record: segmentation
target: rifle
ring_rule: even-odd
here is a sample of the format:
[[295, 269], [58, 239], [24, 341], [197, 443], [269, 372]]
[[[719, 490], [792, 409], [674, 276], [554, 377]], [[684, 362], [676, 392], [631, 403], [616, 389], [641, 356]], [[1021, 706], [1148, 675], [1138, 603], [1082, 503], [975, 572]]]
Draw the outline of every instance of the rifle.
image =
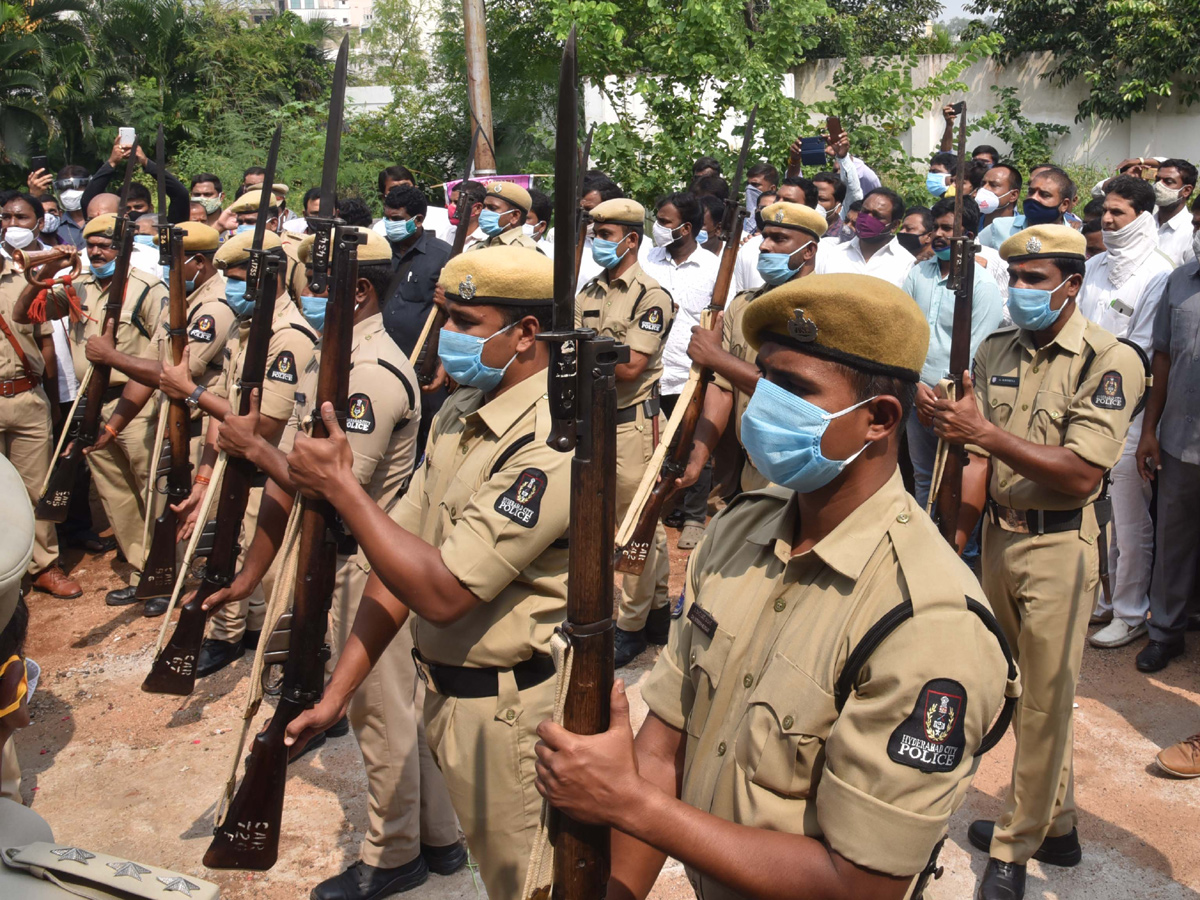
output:
[[[189, 600], [180, 606], [180, 615], [175, 631], [156, 659], [141, 688], [146, 692], [189, 695], [195, 683], [195, 663], [202, 644], [207, 614], [201, 607], [206, 598], [232, 583], [240, 550], [238, 541], [249, 494], [257, 469], [249, 460], [229, 457], [221, 483], [217, 511], [217, 528], [206, 564], [202, 583]], [[281, 134], [281, 126], [277, 126], [270, 149], [264, 182], [266, 188], [261, 192], [247, 275], [247, 297], [255, 304], [239, 383], [238, 416], [249, 415], [252, 389], [261, 389], [266, 367], [282, 262], [278, 254], [262, 249]]]
[[[435, 303], [429, 313], [421, 334], [415, 346], [410, 362], [417, 372], [419, 385], [426, 386], [431, 384], [435, 376], [438, 363], [438, 343], [441, 329], [445, 324], [447, 317], [443, 307]], [[450, 260], [462, 253], [469, 230], [470, 215], [463, 216], [460, 208]], [[482, 126], [477, 125], [473, 133], [464, 167], [463, 181], [469, 180], [472, 173], [474, 157], [479, 138], [482, 133]], [[462, 207], [462, 195], [460, 190], [460, 200], [458, 206]]]
[[[685, 472], [692, 449], [695, 431], [702, 412], [705, 389], [713, 374], [711, 369], [693, 367], [661, 440], [617, 534], [616, 569], [623, 573], [638, 575], [643, 571], [664, 506], [675, 490], [675, 480]], [[742, 205], [732, 201], [725, 204], [722, 226], [726, 238], [710, 304], [705, 313], [704, 325], [710, 329], [716, 326], [717, 314], [724, 309], [732, 280], [747, 210]], [[734, 197], [739, 196], [744, 168], [753, 137], [757, 108], [755, 104], [746, 124], [732, 188]]]
[[[972, 363], [970, 350], [975, 262], [975, 237], [964, 234], [962, 220], [962, 202], [964, 194], [966, 156], [966, 103], [961, 101], [954, 106], [959, 118], [958, 149], [958, 166], [955, 177], [954, 233], [951, 242], [950, 272], [948, 282], [955, 294], [949, 367], [956, 398], [962, 396], [962, 374]], [[962, 497], [962, 474], [967, 455], [964, 446], [948, 445], [937, 495], [936, 519], [942, 534], [957, 550], [956, 536]]]
[[579, 277], [586, 238], [587, 229], [590, 221], [590, 216], [583, 211], [580, 205], [582, 198], [583, 177], [587, 170], [590, 154], [590, 149], [594, 132], [594, 125], [588, 131], [580, 157], [580, 171], [577, 185], [575, 214], [578, 219], [578, 232], [575, 246], [574, 265], [574, 272], [576, 285]]
[[[344, 113], [344, 100], [347, 75], [349, 34], [345, 34], [341, 42], [336, 60], [325, 146], [318, 212], [318, 216], [307, 220], [309, 229], [315, 235], [311, 253], [312, 274], [309, 284], [315, 295], [323, 293], [327, 288], [332, 236], [336, 223], [334, 219], [336, 200], [338, 166]], [[270, 192], [273, 183], [264, 180], [263, 190]]]
[[[337, 546], [333, 538], [336, 512], [329, 502], [300, 497], [300, 528], [289, 647], [278, 706], [266, 728], [254, 738], [243, 779], [202, 861], [210, 868], [266, 870], [276, 863], [289, 752], [284, 743], [286, 726], [321, 699], [324, 685], [324, 663], [331, 653], [325, 643], [326, 623], [335, 584]], [[355, 229], [340, 227], [336, 230], [333, 267], [333, 289], [327, 302], [315, 408], [331, 401], [342, 424], [346, 418], [354, 303], [358, 272], [357, 248], [367, 237]], [[320, 416], [313, 417], [313, 438], [328, 437]]]
[[[170, 450], [170, 462], [166, 485], [167, 502], [161, 514], [155, 519], [140, 581], [134, 597], [140, 600], [170, 595], [177, 576], [177, 517], [170, 505], [180, 503], [189, 495], [191, 487], [190, 434], [190, 412], [185, 401], [170, 400], [167, 412], [167, 433]], [[166, 215], [165, 159], [162, 125], [158, 127], [157, 148], [159, 221], [157, 226], [159, 241], [160, 265], [169, 267], [169, 330], [171, 359], [174, 365], [180, 364], [186, 343], [187, 309], [186, 289], [183, 270], [185, 230], [170, 225]]]
[[[52, 470], [35, 512], [36, 519], [60, 524], [66, 521], [72, 492], [80, 469], [84, 462], [83, 450], [94, 445], [98, 436], [105, 395], [109, 386], [111, 367], [92, 363], [82, 419], [66, 454], [55, 459]], [[135, 137], [126, 166], [112, 238], [117, 250], [114, 273], [110, 282], [101, 327], [101, 333], [111, 328], [114, 339], [127, 287], [133, 243], [133, 231], [126, 217], [128, 196], [136, 160], [137, 142]]]

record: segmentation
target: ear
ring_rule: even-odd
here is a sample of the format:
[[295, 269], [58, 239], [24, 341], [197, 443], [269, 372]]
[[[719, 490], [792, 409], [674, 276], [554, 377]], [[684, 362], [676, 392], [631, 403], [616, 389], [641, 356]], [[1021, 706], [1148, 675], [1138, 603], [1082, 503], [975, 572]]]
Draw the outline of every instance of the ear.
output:
[[371, 282], [364, 277], [359, 277], [356, 283], [355, 292], [356, 302], [360, 304], [368, 302], [371, 298], [373, 290], [373, 286]]
[[537, 341], [536, 337], [540, 330], [540, 326], [536, 317], [532, 316], [526, 316], [518, 322], [514, 329], [518, 336], [516, 347], [516, 353], [521, 354], [531, 350], [536, 347]]
[[898, 432], [903, 423], [902, 406], [898, 398], [891, 395], [884, 394], [872, 400], [868, 407], [872, 415], [872, 421], [865, 436], [868, 441], [880, 441]]

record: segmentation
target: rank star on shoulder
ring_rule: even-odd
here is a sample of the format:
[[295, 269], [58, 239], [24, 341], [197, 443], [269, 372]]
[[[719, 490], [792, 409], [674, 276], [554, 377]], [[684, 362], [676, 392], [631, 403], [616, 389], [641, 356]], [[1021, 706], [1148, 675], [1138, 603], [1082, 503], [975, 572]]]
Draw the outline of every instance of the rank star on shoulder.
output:
[[190, 897], [192, 891], [199, 890], [199, 886], [192, 883], [181, 877], [166, 878], [159, 875], [157, 879], [165, 885], [164, 892], [180, 892]]
[[52, 849], [51, 853], [64, 861], [75, 861], [87, 865], [87, 861], [94, 858], [94, 854], [80, 848], [69, 847]]
[[107, 863], [108, 867], [114, 870], [114, 878], [119, 877], [131, 877], [140, 882], [142, 874], [150, 874], [151, 870], [131, 861], [125, 861], [123, 862], [111, 862]]

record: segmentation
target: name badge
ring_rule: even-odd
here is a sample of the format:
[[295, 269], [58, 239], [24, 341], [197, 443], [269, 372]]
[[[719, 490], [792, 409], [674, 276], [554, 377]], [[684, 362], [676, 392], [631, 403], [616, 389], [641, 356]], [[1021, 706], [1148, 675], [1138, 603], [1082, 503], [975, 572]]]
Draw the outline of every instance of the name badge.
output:
[[717, 622], [712, 614], [699, 605], [694, 603], [689, 610], [686, 617], [697, 628], [703, 633], [710, 638], [714, 636], [717, 626]]
[[1019, 387], [1019, 378], [1015, 376], [991, 376], [990, 380], [990, 384], [995, 386], [1014, 387]]

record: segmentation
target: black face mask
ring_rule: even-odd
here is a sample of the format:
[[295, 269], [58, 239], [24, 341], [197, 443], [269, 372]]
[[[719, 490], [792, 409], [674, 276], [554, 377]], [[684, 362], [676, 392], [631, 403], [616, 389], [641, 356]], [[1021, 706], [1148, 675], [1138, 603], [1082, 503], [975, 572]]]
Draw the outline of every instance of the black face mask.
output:
[[915, 257], [919, 255], [921, 251], [921, 238], [924, 236], [910, 233], [897, 233], [896, 238], [897, 242], [906, 250]]

